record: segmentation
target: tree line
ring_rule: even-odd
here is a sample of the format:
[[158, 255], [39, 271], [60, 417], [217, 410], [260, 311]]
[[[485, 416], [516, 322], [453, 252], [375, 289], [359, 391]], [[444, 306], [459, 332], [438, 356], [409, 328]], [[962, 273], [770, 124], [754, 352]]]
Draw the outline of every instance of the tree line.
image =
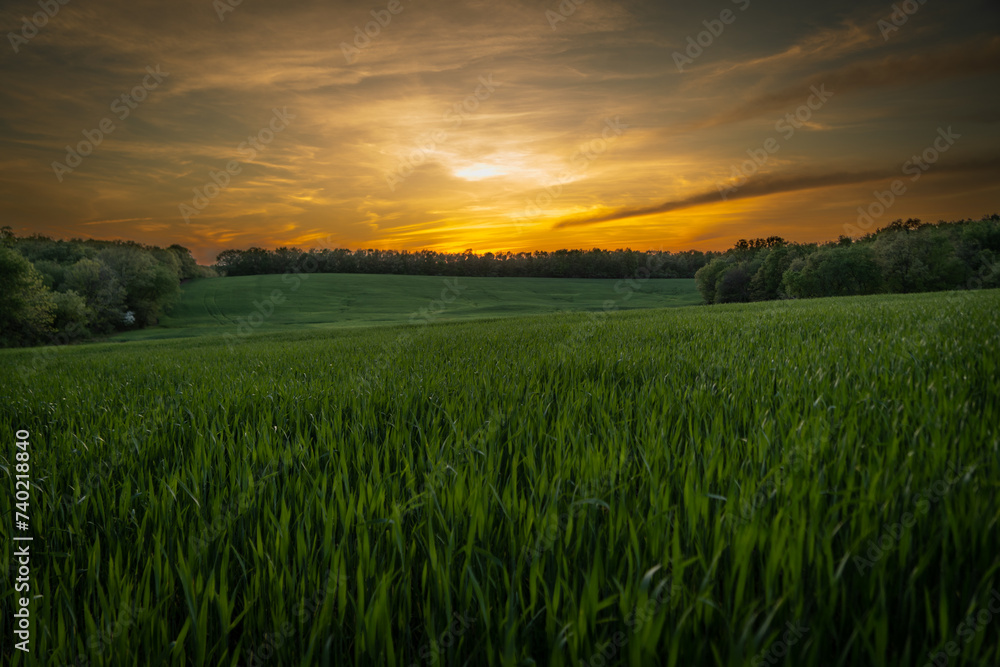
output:
[[296, 248], [226, 250], [218, 255], [215, 267], [198, 266], [187, 248], [176, 244], [164, 249], [126, 241], [56, 240], [38, 235], [16, 238], [8, 226], [0, 230], [0, 347], [64, 343], [155, 324], [179, 298], [181, 283], [192, 278], [308, 272], [460, 276], [628, 279], [647, 271], [649, 278], [693, 278], [706, 304], [783, 299], [1000, 287], [1000, 215], [994, 214], [983, 219], [929, 224], [916, 219], [898, 220], [857, 240], [844, 236], [825, 244], [791, 243], [778, 236], [739, 241], [727, 252], [701, 251], [568, 250], [474, 254], [470, 249], [462, 253], [417, 252], [369, 249], [315, 249], [307, 252]]
[[974, 288], [1000, 287], [1000, 215], [994, 214], [978, 221], [964, 220], [953, 222], [924, 223], [918, 219], [896, 220], [885, 227], [856, 240], [846, 236], [825, 244], [791, 244], [779, 237], [739, 241], [732, 249], [707, 263], [695, 273], [696, 285], [707, 304], [761, 301], [775, 299], [922, 292]]
[[179, 297], [181, 282], [192, 278], [216, 275], [213, 270], [197, 265], [189, 250], [179, 245], [162, 248], [124, 241], [56, 240], [38, 235], [16, 238], [9, 226], [0, 230], [0, 347], [66, 343], [124, 330], [154, 325]]
[[601, 249], [495, 253], [475, 254], [470, 250], [460, 253], [445, 253], [426, 250], [417, 252], [369, 249], [314, 249], [307, 252], [297, 248], [280, 248], [273, 250], [254, 247], [244, 250], [225, 250], [217, 256], [216, 270], [227, 276], [237, 276], [299, 272], [460, 276], [465, 277], [516, 277], [617, 279], [632, 278], [641, 267], [651, 267], [651, 278], [693, 278], [697, 270], [714, 258], [721, 256], [720, 252], [689, 251], [674, 253], [663, 251], [605, 250]]

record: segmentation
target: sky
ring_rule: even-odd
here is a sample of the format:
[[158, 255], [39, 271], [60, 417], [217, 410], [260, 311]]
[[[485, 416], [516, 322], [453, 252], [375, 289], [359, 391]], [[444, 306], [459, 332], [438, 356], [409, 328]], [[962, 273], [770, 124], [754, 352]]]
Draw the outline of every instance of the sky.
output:
[[59, 238], [122, 238], [163, 246], [180, 242], [207, 265], [225, 248], [296, 246], [491, 252], [569, 248], [726, 249], [737, 239], [776, 235], [804, 243], [861, 235], [897, 218], [960, 219], [1000, 212], [1000, 4], [994, 1], [804, 2], [740, 0], [650, 2], [430, 0], [303, 1], [223, 0], [148, 2], [109, 0], [0, 1], [0, 202], [0, 225]]

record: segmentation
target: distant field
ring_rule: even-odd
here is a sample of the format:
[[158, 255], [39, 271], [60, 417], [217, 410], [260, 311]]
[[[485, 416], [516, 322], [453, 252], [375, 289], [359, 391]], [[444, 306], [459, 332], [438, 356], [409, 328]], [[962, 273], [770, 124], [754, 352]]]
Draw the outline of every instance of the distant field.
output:
[[[408, 323], [414, 314], [441, 322], [568, 311], [603, 310], [608, 301], [618, 310], [693, 305], [703, 302], [692, 279], [623, 281], [611, 280], [522, 278], [482, 278], [348, 274], [303, 274], [296, 276], [267, 275], [199, 280], [184, 285], [182, 299], [159, 327], [117, 335], [116, 340], [135, 340], [232, 333], [244, 322], [255, 333], [338, 327], [351, 327]], [[270, 311], [267, 302], [278, 289], [284, 299], [275, 304], [271, 315], [263, 319], [253, 313]]]
[[[1000, 664], [1000, 586], [1000, 290], [973, 293], [842, 298], [619, 312], [600, 318], [578, 313], [415, 326], [296, 330], [254, 336], [234, 347], [215, 337], [0, 351], [0, 430], [7, 434], [0, 464], [8, 490], [0, 494], [0, 542], [8, 567], [0, 615], [11, 619], [15, 608], [14, 512], [31, 516], [34, 638], [31, 657], [0, 643], [3, 665], [375, 665], [433, 667], [468, 665], [803, 667]], [[314, 296], [316, 311], [351, 297], [363, 309], [379, 294], [368, 276], [335, 297]], [[14, 465], [30, 467], [31, 493], [23, 509], [14, 503]], [[188, 293], [218, 294], [249, 281], [202, 283]], [[432, 284], [397, 304], [405, 312], [437, 288]], [[31, 431], [25, 453], [14, 446], [18, 428]]]

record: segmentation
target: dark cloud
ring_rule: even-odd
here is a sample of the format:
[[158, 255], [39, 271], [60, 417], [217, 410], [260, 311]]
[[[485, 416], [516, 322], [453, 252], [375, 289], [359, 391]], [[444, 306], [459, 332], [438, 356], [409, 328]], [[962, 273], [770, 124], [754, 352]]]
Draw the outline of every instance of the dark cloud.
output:
[[[777, 173], [751, 179], [742, 186], [730, 189], [727, 184], [683, 198], [667, 201], [654, 206], [618, 209], [597, 215], [570, 218], [557, 222], [553, 228], [560, 229], [610, 222], [671, 212], [700, 206], [798, 191], [833, 187], [879, 181], [889, 181], [900, 178], [900, 169], [842, 171], [808, 174], [794, 173]], [[956, 163], [935, 165], [932, 172], [927, 172], [927, 176], [971, 172], [1000, 174], [1000, 156], [977, 158]]]
[[696, 126], [705, 128], [737, 122], [789, 107], [804, 104], [814, 88], [824, 88], [834, 95], [845, 95], [868, 89], [878, 89], [917, 84], [926, 84], [941, 80], [1000, 72], [1000, 37], [983, 42], [963, 45], [932, 53], [913, 53], [869, 59], [807, 77], [794, 84], [775, 91], [760, 94], [732, 109], [711, 117]]

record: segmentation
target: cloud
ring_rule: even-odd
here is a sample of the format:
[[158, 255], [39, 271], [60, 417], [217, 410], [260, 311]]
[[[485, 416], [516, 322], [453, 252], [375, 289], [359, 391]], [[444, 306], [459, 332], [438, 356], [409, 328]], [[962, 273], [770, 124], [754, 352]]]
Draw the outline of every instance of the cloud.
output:
[[[757, 198], [778, 194], [804, 190], [835, 187], [898, 178], [900, 169], [888, 169], [876, 170], [840, 171], [805, 174], [790, 170], [785, 172], [761, 176], [730, 192], [723, 198], [723, 188], [719, 187], [679, 199], [670, 200], [654, 206], [616, 209], [605, 213], [567, 218], [554, 224], [552, 229], [563, 229], [660, 214], [728, 201]], [[948, 165], [936, 165], [930, 173], [939, 174], [962, 172], [992, 172], [1000, 174], [1000, 155], [972, 159]]]
[[713, 77], [738, 73], [742, 76], [749, 71], [757, 71], [772, 74], [777, 70], [801, 68], [806, 64], [818, 61], [827, 62], [882, 44], [873, 28], [867, 30], [863, 29], [853, 21], [848, 21], [839, 26], [831, 28], [823, 28], [802, 38], [782, 51], [746, 60], [739, 59], [721, 63], [706, 76]]
[[862, 61], [807, 77], [798, 82], [775, 91], [758, 95], [746, 102], [694, 125], [700, 128], [708, 128], [755, 118], [767, 112], [784, 109], [790, 105], [803, 103], [812, 86], [824, 86], [836, 96], [861, 90], [915, 84], [925, 84], [936, 81], [1000, 71], [1000, 37], [985, 42], [964, 45], [932, 53], [912, 53]]
[[[876, 32], [876, 19], [891, 10], [858, 0], [819, 6], [791, 2], [759, 3], [718, 39], [690, 71], [678, 73], [670, 55], [719, 10], [694, 3], [588, 0], [553, 28], [545, 14], [560, 7], [559, 0], [403, 2], [404, 9], [348, 64], [341, 48], [387, 4], [321, 0], [240, 3], [221, 22], [210, 0], [180, 0], [167, 4], [92, 0], [68, 3], [19, 53], [1, 51], [0, 124], [0, 221], [19, 231], [73, 236], [90, 232], [149, 243], [189, 245], [204, 262], [219, 248], [296, 242], [311, 235], [337, 234], [352, 247], [523, 249], [663, 242], [664, 236], [637, 225], [548, 228], [578, 211], [644, 210], [640, 205], [708, 187], [734, 157], [762, 142], [761, 127], [735, 121], [806, 101], [810, 83], [825, 84], [836, 95], [865, 90], [848, 104], [824, 107], [771, 166], [794, 164], [829, 186], [833, 164], [861, 166], [837, 178], [859, 179], [870, 165], [890, 165], [919, 140], [929, 123], [961, 123], [969, 145], [1000, 152], [997, 77], [956, 80], [961, 73], [996, 72], [996, 39], [997, 15], [979, 11], [979, 0], [924, 6], [887, 45]], [[52, 165], [110, 115], [117, 126], [74, 172], [57, 181]], [[171, 75], [126, 118], [118, 121], [109, 105], [143, 79], [145, 66], [158, 64]], [[242, 170], [188, 225], [178, 209], [233, 159]], [[669, 204], [700, 208], [667, 237], [691, 240], [713, 222], [715, 191]], [[288, 109], [296, 118], [248, 163], [237, 147], [265, 126], [275, 107]], [[940, 207], [965, 216], [992, 201], [993, 191], [959, 181]], [[444, 115], [476, 92], [478, 78], [492, 73], [500, 86], [458, 126]], [[569, 171], [574, 177], [531, 223], [515, 233], [512, 220]], [[604, 119], [619, 116], [630, 126], [625, 136], [582, 168], [579, 155], [600, 145]], [[808, 177], [789, 172], [746, 185], [741, 196], [809, 184]], [[0, 23], [15, 31], [28, 5], [0, 5]], [[804, 236], [835, 228], [833, 213], [817, 211]], [[413, 172], [391, 191], [387, 177], [414, 158]], [[744, 223], [769, 227], [776, 218], [770, 211]], [[504, 174], [478, 180], [461, 177], [476, 172]], [[892, 97], [877, 95], [894, 85]]]

